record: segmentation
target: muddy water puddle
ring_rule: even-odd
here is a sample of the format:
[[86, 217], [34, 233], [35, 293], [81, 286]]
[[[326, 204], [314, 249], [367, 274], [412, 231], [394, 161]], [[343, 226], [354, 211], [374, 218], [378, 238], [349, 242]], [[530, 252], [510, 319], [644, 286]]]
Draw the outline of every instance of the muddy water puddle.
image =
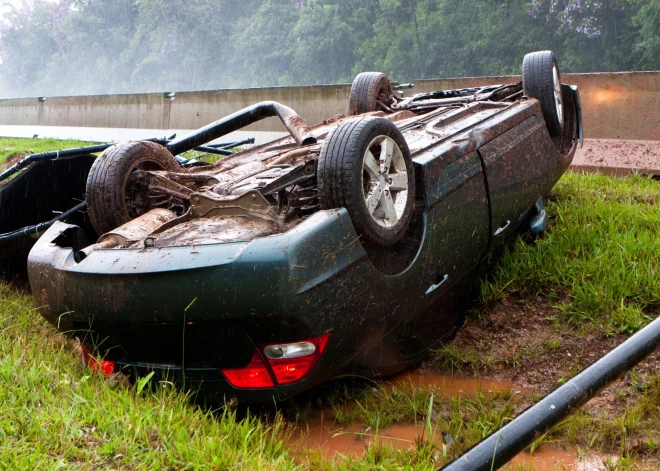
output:
[[[376, 431], [367, 429], [362, 423], [346, 426], [335, 425], [331, 410], [313, 412], [293, 443], [296, 449], [320, 450], [323, 455], [330, 459], [341, 455], [356, 458], [361, 457], [373, 441], [377, 439], [380, 445], [400, 449], [409, 449], [414, 447], [420, 438], [427, 438], [424, 424], [398, 424]], [[617, 458], [593, 453], [579, 457], [576, 449], [565, 450], [557, 449], [547, 446], [541, 446], [532, 454], [526, 452], [519, 455], [504, 469], [518, 470], [521, 465], [525, 470], [544, 471], [570, 470], [575, 471], [599, 471], [604, 469], [603, 462], [609, 458], [614, 462]], [[443, 440], [440, 432], [436, 432], [433, 441], [441, 451]]]
[[[399, 423], [376, 431], [360, 423], [342, 426], [336, 423], [332, 408], [319, 410], [312, 410], [308, 415], [305, 422], [299, 425], [290, 443], [294, 450], [318, 450], [326, 457], [330, 459], [343, 456], [360, 458], [375, 440], [383, 446], [400, 449], [411, 449], [422, 441], [432, 441], [441, 453], [444, 441], [441, 430], [429, 431], [423, 421], [416, 423]], [[456, 378], [449, 375], [412, 372], [389, 378], [385, 381], [383, 386], [404, 389], [413, 387], [429, 389], [438, 395], [446, 397], [474, 397], [479, 392], [493, 392], [516, 391], [513, 383], [467, 378]], [[562, 450], [543, 445], [533, 453], [520, 453], [505, 469], [517, 469], [522, 466], [527, 470], [539, 471], [562, 470], [585, 471], [605, 469], [603, 464], [605, 460], [617, 461], [615, 457], [593, 453], [580, 456], [576, 449]]]
[[458, 396], [473, 397], [479, 392], [501, 392], [515, 390], [513, 391], [522, 392], [521, 388], [516, 388], [514, 384], [510, 382], [501, 382], [477, 378], [458, 378], [450, 375], [435, 373], [407, 372], [387, 379], [384, 383], [402, 389], [411, 387], [428, 389], [441, 394], [446, 397], [454, 397]]

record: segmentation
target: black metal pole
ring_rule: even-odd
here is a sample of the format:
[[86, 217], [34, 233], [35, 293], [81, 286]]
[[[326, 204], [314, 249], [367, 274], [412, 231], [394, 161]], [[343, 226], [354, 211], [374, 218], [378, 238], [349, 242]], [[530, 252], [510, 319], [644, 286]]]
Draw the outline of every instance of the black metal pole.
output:
[[72, 208], [60, 214], [54, 218], [46, 222], [31, 226], [27, 226], [23, 228], [4, 234], [0, 234], [0, 242], [6, 242], [42, 232], [49, 228], [57, 221], [63, 221], [76, 212], [85, 209], [86, 206], [86, 202], [81, 202]]
[[233, 152], [225, 149], [212, 147], [208, 146], [199, 146], [195, 148], [194, 149], [194, 150], [211, 154], [215, 154], [225, 156], [233, 155]]
[[19, 172], [21, 170], [29, 165], [30, 163], [41, 160], [54, 160], [59, 158], [80, 156], [104, 151], [113, 144], [104, 144], [92, 146], [55, 151], [52, 151], [30, 155], [16, 163], [16, 164], [0, 174], [0, 182]]
[[[0, 182], [14, 175], [34, 162], [42, 160], [55, 160], [59, 158], [74, 157], [101, 152], [103, 152], [114, 144], [101, 144], [97, 145], [61, 150], [32, 154], [17, 162], [17, 163], [0, 174]], [[167, 145], [168, 139], [153, 138], [145, 140], [163, 145]]]
[[276, 102], [269, 101], [259, 103], [243, 109], [178, 139], [172, 141], [166, 146], [174, 156], [193, 149], [260, 120], [270, 117], [278, 116], [291, 135], [299, 145], [311, 144], [316, 143], [316, 139], [311, 133], [305, 121], [290, 108]]
[[445, 471], [488, 471], [498, 469], [530, 445], [538, 438], [591, 399], [600, 390], [631, 369], [660, 346], [660, 317], [599, 360], [540, 401], [523, 412], [515, 419], [473, 447], [458, 458], [441, 469]]
[[228, 149], [234, 147], [236, 147], [247, 144], [252, 144], [255, 142], [255, 138], [249, 138], [244, 140], [233, 142], [229, 142], [214, 144], [208, 144], [209, 147], [213, 147], [223, 149]]

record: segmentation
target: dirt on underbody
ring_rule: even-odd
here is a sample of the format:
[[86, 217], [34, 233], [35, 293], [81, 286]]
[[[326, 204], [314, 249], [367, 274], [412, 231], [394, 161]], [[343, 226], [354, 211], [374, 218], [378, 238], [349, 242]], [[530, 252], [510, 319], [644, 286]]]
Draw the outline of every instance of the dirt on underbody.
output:
[[[562, 312], [547, 299], [529, 294], [514, 294], [487, 307], [479, 316], [471, 318], [447, 347], [458, 354], [458, 358], [450, 362], [445, 353], [433, 355], [421, 366], [420, 371], [443, 371], [458, 375], [513, 383], [516, 387], [537, 394], [527, 394], [530, 403], [552, 391], [626, 340], [626, 335], [608, 335], [605, 330], [592, 324], [578, 328], [567, 324], [562, 318]], [[604, 411], [611, 415], [621, 413], [639, 397], [640, 393], [655, 375], [660, 374], [660, 352], [656, 352], [601, 392], [587, 404], [586, 409], [592, 415], [600, 414]]]

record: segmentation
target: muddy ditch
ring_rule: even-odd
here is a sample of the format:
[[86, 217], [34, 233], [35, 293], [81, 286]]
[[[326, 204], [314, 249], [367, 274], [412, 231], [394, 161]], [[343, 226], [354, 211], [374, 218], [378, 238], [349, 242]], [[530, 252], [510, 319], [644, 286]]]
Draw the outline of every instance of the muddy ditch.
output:
[[[436, 417], [427, 422], [422, 416], [415, 422], [401, 422], [378, 429], [361, 421], [345, 424], [346, 412], [360, 407], [358, 398], [357, 403], [350, 403], [339, 413], [336, 407], [315, 407], [295, 425], [286, 445], [303, 462], [309, 459], [310, 453], [318, 461], [360, 460], [371, 448], [376, 447], [399, 450], [412, 450], [430, 446], [436, 450], [435, 459], [439, 466], [453, 456], [449, 451], [454, 445], [454, 437], [443, 429]], [[417, 388], [435, 395], [438, 402], [465, 400], [468, 407], [472, 407], [485, 397], [493, 395], [512, 395], [516, 414], [535, 397], [534, 390], [518, 388], [512, 381], [497, 381], [475, 377], [457, 377], [447, 373], [411, 371], [386, 379], [379, 385], [380, 391], [413, 390]], [[599, 450], [589, 450], [570, 444], [548, 442], [518, 455], [505, 469], [522, 469], [535, 471], [566, 470], [584, 471], [617, 469], [618, 454]], [[658, 469], [660, 461], [638, 459], [627, 463], [631, 467], [622, 469]]]
[[[610, 335], [606, 330], [593, 325], [577, 328], [567, 325], [562, 319], [562, 312], [545, 298], [528, 294], [514, 294], [491, 305], [480, 315], [469, 320], [452, 341], [429, 358], [420, 368], [419, 372], [444, 372], [466, 377], [476, 377], [496, 381], [510, 382], [519, 388], [536, 392], [536, 396], [545, 395], [555, 389], [566, 380], [593, 363], [627, 339], [625, 335]], [[610, 414], [620, 414], [633, 402], [637, 400], [644, 389], [660, 371], [660, 352], [656, 352], [601, 392], [587, 404], [586, 409], [594, 415], [604, 411]]]
[[[562, 312], [547, 299], [528, 294], [513, 294], [486, 307], [479, 316], [470, 318], [451, 342], [431, 354], [419, 368], [378, 382], [366, 382], [359, 393], [352, 392], [339, 398], [334, 394], [323, 393], [314, 400], [302, 399], [298, 407], [306, 400], [310, 405], [297, 409], [289, 418], [293, 431], [287, 445], [303, 462], [311, 454], [326, 460], [359, 459], [373, 446], [413, 451], [429, 445], [434, 449], [438, 464], [459, 454], [480, 438], [478, 427], [482, 426], [483, 436], [498, 428], [501, 420], [507, 421], [627, 339], [624, 335], [612, 336], [594, 325], [575, 329], [561, 320]], [[522, 453], [510, 464], [510, 469], [553, 470], [660, 469], [660, 456], [657, 445], [660, 434], [660, 423], [641, 417], [634, 423], [625, 418], [637, 414], [635, 405], [644, 401], [644, 396], [660, 370], [660, 352], [657, 352], [596, 396], [580, 412], [584, 417], [537, 442], [533, 452]], [[394, 412], [407, 401], [411, 412], [408, 416]], [[634, 457], [625, 461], [625, 466], [615, 464], [623, 456]], [[382, 413], [382, 428], [372, 417]], [[433, 403], [430, 417], [424, 406]], [[402, 400], [382, 398], [400, 395]], [[458, 414], [463, 424], [455, 427]]]

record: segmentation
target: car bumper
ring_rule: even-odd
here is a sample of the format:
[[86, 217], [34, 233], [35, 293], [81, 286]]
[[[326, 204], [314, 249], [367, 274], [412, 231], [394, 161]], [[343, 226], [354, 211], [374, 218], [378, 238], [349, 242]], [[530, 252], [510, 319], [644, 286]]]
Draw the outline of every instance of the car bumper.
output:
[[[75, 226], [57, 222], [39, 240], [29, 255], [28, 272], [33, 293], [45, 318], [60, 330], [81, 339], [83, 343], [117, 365], [118, 369], [132, 376], [154, 371], [162, 382], [174, 377], [173, 383], [195, 391], [199, 399], [210, 403], [237, 395], [242, 402], [267, 402], [286, 398], [314, 384], [337, 375], [356, 350], [331, 340], [351, 337], [354, 328], [337, 313], [352, 301], [361, 302], [361, 289], [353, 290], [348, 299], [337, 298], [336, 288], [325, 282], [353, 272], [366, 255], [345, 210], [319, 212], [287, 233], [246, 242], [162, 248], [97, 250], [79, 264], [73, 257], [81, 230]], [[332, 331], [333, 335], [324, 356], [311, 374], [300, 382], [270, 389], [249, 390], [233, 388], [218, 369], [244, 367], [258, 345], [307, 339]]]

